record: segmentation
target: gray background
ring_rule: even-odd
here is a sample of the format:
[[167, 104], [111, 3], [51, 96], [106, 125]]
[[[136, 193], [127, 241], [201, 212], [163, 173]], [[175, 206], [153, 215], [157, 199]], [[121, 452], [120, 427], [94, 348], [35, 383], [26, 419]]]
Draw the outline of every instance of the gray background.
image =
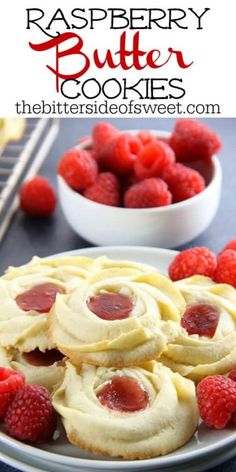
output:
[[[33, 255], [44, 256], [68, 250], [92, 246], [88, 242], [82, 239], [70, 229], [58, 205], [55, 213], [50, 219], [38, 220], [25, 217], [19, 210], [16, 214], [7, 234], [1, 245], [0, 252], [0, 269], [1, 273], [10, 265], [17, 265], [27, 262]], [[221, 202], [217, 215], [209, 228], [199, 237], [184, 247], [197, 246], [207, 246], [214, 251], [219, 252], [230, 238], [236, 237], [236, 143], [236, 119], [211, 119], [201, 120], [219, 134], [223, 142], [223, 148], [220, 154], [220, 158], [223, 170], [223, 188]], [[60, 119], [60, 133], [39, 174], [48, 177], [56, 190], [56, 170], [58, 159], [67, 149], [76, 144], [81, 137], [89, 135], [94, 124], [102, 119]], [[148, 129], [171, 130], [176, 120], [168, 119], [138, 119], [128, 118], [126, 119], [110, 119], [109, 121], [120, 129]], [[231, 472], [236, 470], [236, 459], [229, 462], [211, 470], [215, 472]], [[5, 472], [14, 470], [0, 463], [0, 470]]]

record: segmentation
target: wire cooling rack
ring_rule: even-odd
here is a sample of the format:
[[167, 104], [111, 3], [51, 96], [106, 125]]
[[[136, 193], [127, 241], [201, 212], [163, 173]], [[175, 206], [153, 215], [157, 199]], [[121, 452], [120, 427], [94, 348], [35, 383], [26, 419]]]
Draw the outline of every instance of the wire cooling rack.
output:
[[32, 119], [27, 119], [25, 131], [21, 140], [16, 142], [11, 142], [4, 147], [0, 152], [0, 242], [1, 242], [10, 224], [12, 218], [18, 207], [18, 202], [17, 191], [22, 182], [34, 176], [38, 171], [46, 157], [59, 131], [59, 119], [42, 118], [40, 119], [34, 118]]

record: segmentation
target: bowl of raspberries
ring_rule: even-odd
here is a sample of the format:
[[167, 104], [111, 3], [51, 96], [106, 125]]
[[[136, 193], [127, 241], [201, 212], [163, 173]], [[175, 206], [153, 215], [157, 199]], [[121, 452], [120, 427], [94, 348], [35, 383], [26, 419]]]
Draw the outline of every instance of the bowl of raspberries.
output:
[[216, 154], [220, 151], [221, 142], [218, 136], [204, 124], [193, 119], [178, 119], [172, 132], [145, 130], [120, 131], [108, 122], [99, 122], [95, 124], [91, 137], [84, 138], [80, 144], [66, 152], [60, 159], [58, 165], [58, 182], [60, 202], [67, 221], [74, 231], [93, 244], [104, 245], [140, 245], [172, 248], [188, 242], [196, 237], [208, 227], [215, 215], [219, 204], [222, 178], [221, 166]]

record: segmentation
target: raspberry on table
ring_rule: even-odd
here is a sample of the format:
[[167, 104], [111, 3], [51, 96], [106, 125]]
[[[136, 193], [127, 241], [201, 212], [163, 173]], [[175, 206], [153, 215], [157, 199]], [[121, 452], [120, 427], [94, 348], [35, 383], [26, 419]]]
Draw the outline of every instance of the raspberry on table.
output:
[[226, 249], [220, 254], [219, 255], [217, 259], [217, 265], [215, 273], [214, 280], [218, 283], [224, 283], [229, 284], [236, 288], [236, 251], [232, 249]]
[[135, 173], [139, 179], [143, 179], [153, 177], [158, 177], [163, 169], [167, 166], [175, 161], [175, 155], [173, 151], [169, 145], [163, 142], [156, 139], [155, 141], [153, 140], [141, 148], [137, 156], [137, 158], [134, 164], [134, 169]]
[[159, 207], [168, 205], [171, 203], [172, 197], [165, 182], [158, 178], [152, 178], [146, 179], [131, 186], [126, 192], [124, 198], [124, 204], [126, 208], [142, 208]]
[[228, 249], [235, 250], [236, 252], [236, 238], [235, 238], [231, 240], [230, 240], [223, 249], [222, 252]]
[[98, 171], [97, 163], [89, 151], [81, 149], [77, 147], [66, 152], [61, 158], [59, 162], [58, 168], [58, 172], [64, 179], [71, 188], [77, 191], [83, 190], [94, 182], [96, 178]]
[[92, 136], [93, 144], [93, 148], [95, 152], [96, 159], [99, 161], [103, 156], [104, 149], [109, 141], [113, 138], [115, 137], [118, 132], [118, 131], [114, 126], [107, 122], [99, 122], [93, 127]]
[[202, 275], [207, 276], [213, 278], [215, 273], [216, 265], [216, 258], [215, 254], [205, 247], [196, 247], [188, 249], [181, 252], [177, 255], [169, 266], [168, 272], [170, 279], [174, 281], [190, 277], [194, 275]]
[[1, 367], [0, 368], [0, 422], [4, 419], [6, 412], [18, 390], [24, 385], [25, 381], [25, 377], [23, 373], [13, 370]]
[[135, 160], [139, 151], [142, 146], [140, 139], [136, 136], [129, 133], [119, 133], [109, 141], [104, 149], [103, 155], [100, 160], [102, 166], [106, 169], [114, 172], [120, 175], [131, 174], [133, 170]]
[[218, 136], [204, 124], [194, 119], [181, 119], [176, 122], [174, 130], [170, 138], [169, 143], [175, 152], [176, 156], [176, 160], [183, 162], [188, 161], [192, 161], [200, 159], [209, 160], [216, 153], [220, 151], [221, 147], [221, 142]]
[[200, 416], [207, 426], [218, 429], [222, 429], [227, 426], [230, 420], [234, 420], [234, 416], [236, 411], [236, 383], [229, 378], [219, 375], [209, 376], [200, 381], [197, 387], [197, 397]]
[[54, 212], [57, 200], [56, 195], [54, 190], [46, 178], [40, 176], [36, 176], [24, 183], [21, 187], [19, 193], [19, 201], [21, 210], [26, 214], [30, 216], [37, 217], [48, 217]]
[[57, 422], [57, 416], [52, 404], [49, 392], [44, 387], [37, 385], [25, 385], [17, 393], [7, 411], [5, 418], [5, 422], [8, 434], [13, 437], [22, 441], [37, 442], [42, 442], [51, 439], [56, 428]]
[[166, 182], [173, 197], [173, 204], [190, 198], [196, 195], [204, 190], [205, 186], [205, 182], [203, 178], [198, 171], [192, 169], [180, 163], [173, 163], [164, 168], [161, 173], [160, 177]]
[[97, 177], [94, 183], [87, 187], [87, 188], [84, 192], [84, 196], [89, 199], [102, 204], [112, 206], [120, 206], [120, 184], [119, 180], [117, 176], [110, 172], [101, 172]]

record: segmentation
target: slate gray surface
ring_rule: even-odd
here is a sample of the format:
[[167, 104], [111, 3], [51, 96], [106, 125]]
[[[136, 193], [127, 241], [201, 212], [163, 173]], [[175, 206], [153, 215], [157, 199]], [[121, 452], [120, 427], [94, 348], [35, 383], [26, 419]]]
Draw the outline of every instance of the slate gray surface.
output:
[[[58, 204], [55, 214], [50, 219], [42, 220], [34, 220], [24, 216], [18, 211], [0, 248], [0, 273], [10, 265], [17, 265], [27, 262], [33, 255], [46, 256], [60, 252], [91, 246], [91, 244], [76, 235], [69, 227]], [[222, 137], [223, 147], [220, 155], [223, 171], [223, 191], [219, 210], [211, 226], [199, 237], [184, 247], [196, 246], [207, 246], [214, 251], [220, 251], [227, 241], [231, 238], [236, 237], [236, 119], [211, 118], [202, 120]], [[89, 135], [95, 122], [102, 120], [90, 119], [60, 119], [60, 133], [47, 159], [41, 169], [40, 174], [48, 177], [56, 189], [56, 170], [58, 159], [67, 149], [76, 144], [81, 137]], [[140, 119], [126, 118], [109, 120], [120, 129], [149, 129], [172, 130], [175, 120], [170, 119]], [[236, 458], [211, 470], [211, 472], [232, 472], [236, 470]], [[16, 470], [0, 462], [0, 472], [12, 472]]]

